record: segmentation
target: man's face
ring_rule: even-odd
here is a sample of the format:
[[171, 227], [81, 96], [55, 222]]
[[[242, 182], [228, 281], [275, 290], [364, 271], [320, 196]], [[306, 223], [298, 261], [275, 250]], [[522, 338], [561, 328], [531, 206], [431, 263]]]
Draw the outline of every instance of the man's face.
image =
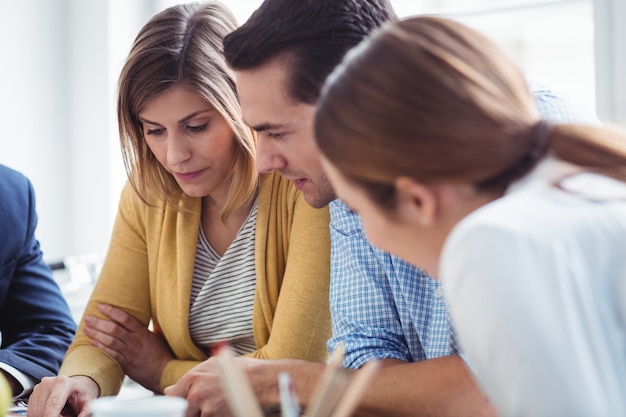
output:
[[324, 207], [335, 198], [331, 185], [322, 169], [318, 150], [314, 138], [313, 126], [315, 106], [300, 102], [296, 102], [287, 94], [287, 79], [288, 61], [282, 56], [254, 69], [237, 71], [236, 80], [244, 121], [257, 132], [256, 168], [261, 173], [277, 171], [285, 178], [293, 181], [296, 187], [301, 190], [306, 201], [312, 206], [318, 208]]

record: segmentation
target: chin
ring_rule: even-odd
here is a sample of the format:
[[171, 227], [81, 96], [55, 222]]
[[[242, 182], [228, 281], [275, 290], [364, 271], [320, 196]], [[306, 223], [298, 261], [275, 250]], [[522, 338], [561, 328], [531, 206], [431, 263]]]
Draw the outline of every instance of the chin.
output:
[[318, 209], [326, 207], [330, 202], [320, 198], [320, 197], [316, 195], [312, 196], [307, 196], [309, 195], [303, 194], [304, 198], [307, 203], [312, 207]]
[[323, 208], [330, 204], [336, 197], [335, 197], [334, 193], [330, 192], [321, 192], [319, 188], [315, 188], [316, 192], [314, 193], [310, 193], [303, 191], [303, 196], [305, 200], [308, 204], [314, 208], [318, 209]]
[[208, 193], [202, 191], [202, 190], [186, 188], [181, 187], [182, 190], [184, 194], [190, 197], [200, 197], [198, 198], [204, 197], [209, 194], [206, 194]]

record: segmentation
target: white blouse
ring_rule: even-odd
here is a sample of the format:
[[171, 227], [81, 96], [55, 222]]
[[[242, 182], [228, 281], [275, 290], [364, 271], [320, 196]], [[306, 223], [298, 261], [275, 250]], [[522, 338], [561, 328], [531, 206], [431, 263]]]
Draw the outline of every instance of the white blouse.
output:
[[441, 258], [440, 269], [445, 294], [464, 354], [482, 387], [502, 417], [525, 416], [609, 417], [626, 415], [626, 187], [623, 183], [595, 174], [577, 174], [563, 184], [568, 190], [555, 186], [555, 179], [571, 173], [571, 166], [552, 160], [546, 160], [530, 175], [511, 187], [505, 196], [473, 212], [455, 227], [445, 244]]

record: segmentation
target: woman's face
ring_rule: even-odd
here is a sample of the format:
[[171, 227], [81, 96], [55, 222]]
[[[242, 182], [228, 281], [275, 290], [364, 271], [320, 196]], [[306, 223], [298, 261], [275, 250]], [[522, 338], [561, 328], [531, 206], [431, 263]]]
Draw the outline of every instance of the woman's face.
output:
[[148, 146], [159, 162], [175, 179], [185, 194], [194, 197], [203, 197], [212, 195], [217, 192], [225, 192], [228, 186], [227, 182], [233, 163], [236, 145], [233, 133], [226, 121], [214, 107], [200, 96], [188, 89], [178, 86], [173, 86], [155, 98], [149, 101], [137, 115], [143, 126], [144, 137]]
[[433, 245], [432, 232], [418, 221], [406, 210], [411, 210], [401, 204], [392, 211], [387, 211], [375, 204], [363, 190], [348, 180], [322, 155], [322, 165], [338, 197], [349, 206], [352, 210], [360, 215], [368, 240], [376, 246], [426, 270], [432, 276], [437, 276], [439, 254], [437, 245]]

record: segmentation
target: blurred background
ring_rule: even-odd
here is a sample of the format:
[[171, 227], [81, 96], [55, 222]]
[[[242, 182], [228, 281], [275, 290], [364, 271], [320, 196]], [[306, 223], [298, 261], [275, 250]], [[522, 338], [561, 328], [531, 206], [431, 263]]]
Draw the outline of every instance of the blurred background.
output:
[[[66, 259], [79, 264], [81, 259], [94, 264], [106, 251], [120, 191], [126, 177], [118, 144], [115, 111], [116, 79], [138, 29], [156, 12], [179, 1], [157, 0], [6, 0], [0, 6], [0, 36], [4, 44], [0, 68], [0, 79], [3, 85], [0, 95], [0, 119], [4, 128], [0, 139], [0, 162], [21, 171], [31, 179], [35, 187], [39, 217], [38, 237], [48, 262]], [[523, 0], [391, 0], [400, 17], [425, 13], [441, 14], [460, 20], [483, 32], [504, 47], [528, 75], [582, 103], [597, 114], [603, 122], [626, 124], [626, 49], [622, 46], [626, 38], [626, 2], [622, 0], [565, 0], [557, 1]], [[242, 24], [262, 0], [226, 0]]]

